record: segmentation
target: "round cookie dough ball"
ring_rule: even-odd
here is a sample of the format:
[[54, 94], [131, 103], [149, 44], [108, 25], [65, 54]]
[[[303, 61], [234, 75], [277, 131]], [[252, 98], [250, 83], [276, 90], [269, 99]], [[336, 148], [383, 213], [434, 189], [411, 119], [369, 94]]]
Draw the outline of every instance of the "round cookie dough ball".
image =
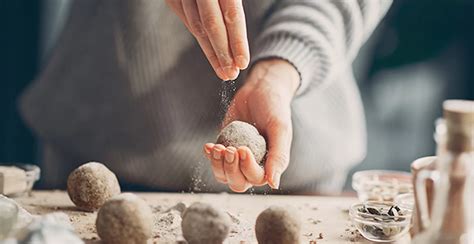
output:
[[183, 236], [189, 244], [221, 244], [226, 238], [229, 233], [231, 224], [231, 220], [229, 215], [223, 212], [222, 212], [208, 204], [199, 202], [191, 205], [184, 212], [181, 225], [182, 227]]
[[296, 244], [300, 243], [300, 234], [301, 224], [298, 216], [293, 209], [287, 209], [282, 207], [272, 206], [261, 212], [256, 221], [255, 230], [257, 239], [259, 244]]
[[143, 200], [134, 194], [130, 193], [124, 193], [109, 199], [99, 210], [96, 221], [96, 226], [97, 232], [102, 241], [107, 244], [142, 244], [147, 243], [147, 240], [151, 238], [152, 233], [153, 215], [149, 205]]
[[68, 194], [73, 203], [80, 209], [88, 211], [94, 211], [98, 209], [110, 198], [116, 195], [120, 194], [121, 190], [117, 178], [114, 173], [110, 171], [107, 167], [100, 163], [96, 162], [90, 162], [80, 166], [69, 175], [67, 182], [67, 188]]
[[233, 121], [224, 128], [223, 128], [218, 137], [217, 143], [226, 146], [232, 146], [237, 148], [241, 146], [246, 146], [253, 152], [256, 162], [263, 163], [264, 157], [266, 153], [266, 142], [263, 136], [261, 136], [256, 128], [252, 125], [248, 123], [240, 121]]

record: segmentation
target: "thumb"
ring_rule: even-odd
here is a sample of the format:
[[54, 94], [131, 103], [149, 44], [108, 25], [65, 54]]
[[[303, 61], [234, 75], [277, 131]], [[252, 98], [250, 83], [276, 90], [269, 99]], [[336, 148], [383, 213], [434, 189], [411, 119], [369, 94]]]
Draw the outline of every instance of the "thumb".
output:
[[289, 164], [291, 144], [292, 138], [292, 131], [291, 122], [287, 123], [277, 122], [271, 124], [268, 128], [267, 134], [268, 144], [268, 150], [267, 158], [265, 163], [265, 167], [266, 177], [269, 184], [273, 189], [278, 189], [280, 185], [280, 179], [282, 174], [287, 168]]

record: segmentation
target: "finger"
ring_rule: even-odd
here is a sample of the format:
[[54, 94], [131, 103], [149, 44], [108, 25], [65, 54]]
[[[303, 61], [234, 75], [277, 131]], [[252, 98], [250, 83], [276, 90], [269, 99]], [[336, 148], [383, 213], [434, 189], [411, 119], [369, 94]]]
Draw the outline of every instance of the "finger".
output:
[[185, 16], [181, 0], [166, 0], [167, 5], [172, 9], [175, 14], [179, 17], [186, 27], [188, 29], [189, 29], [188, 22], [187, 24], [187, 19]]
[[240, 158], [239, 165], [240, 163], [240, 169], [243, 174], [247, 180], [247, 181], [253, 185], [259, 186], [267, 184], [266, 183], [265, 176], [265, 172], [263, 168], [256, 162], [253, 154], [249, 148], [244, 146], [238, 148], [238, 154]]
[[198, 0], [197, 3], [201, 21], [203, 27], [206, 32], [212, 46], [217, 56], [220, 66], [229, 79], [234, 79], [238, 77], [239, 71], [234, 65], [232, 55], [229, 46], [226, 28], [221, 11], [218, 1], [212, 0]]
[[229, 187], [234, 191], [239, 192], [245, 192], [248, 188], [249, 185], [246, 179], [240, 170], [239, 165], [239, 156], [236, 148], [232, 147], [228, 147], [225, 151], [224, 170]]
[[250, 183], [246, 182], [244, 186], [245, 187], [241, 187], [237, 188], [235, 186], [231, 185], [229, 185], [229, 187], [233, 192], [242, 193], [246, 192], [246, 191], [252, 187], [252, 185]]
[[266, 177], [269, 184], [272, 188], [277, 189], [279, 188], [281, 175], [286, 169], [289, 163], [290, 153], [292, 134], [291, 122], [287, 123], [277, 122], [275, 123], [271, 123], [268, 127], [267, 133], [268, 143], [268, 150], [267, 158], [265, 163], [265, 167]]
[[214, 145], [213, 143], [206, 143], [204, 146], [203, 150], [206, 157], [210, 160], [212, 160], [212, 156], [211, 151], [212, 153], [212, 147], [213, 149]]
[[231, 49], [234, 61], [238, 68], [243, 69], [247, 68], [249, 61], [250, 57], [249, 50], [246, 27], [245, 14], [243, 9], [242, 0], [220, 0], [219, 2], [223, 15], [227, 31], [228, 39]]
[[220, 66], [219, 62], [213, 48], [209, 40], [206, 32], [203, 27], [196, 2], [196, 0], [181, 0], [183, 11], [188, 23], [188, 28], [194, 36], [198, 42], [205, 55], [219, 78], [223, 80], [227, 80], [229, 79], [222, 70]]
[[223, 167], [223, 152], [226, 148], [224, 146], [220, 144], [216, 144], [212, 149], [211, 153], [212, 155], [211, 163], [213, 172], [216, 179], [217, 180], [222, 183], [227, 183], [227, 182]]

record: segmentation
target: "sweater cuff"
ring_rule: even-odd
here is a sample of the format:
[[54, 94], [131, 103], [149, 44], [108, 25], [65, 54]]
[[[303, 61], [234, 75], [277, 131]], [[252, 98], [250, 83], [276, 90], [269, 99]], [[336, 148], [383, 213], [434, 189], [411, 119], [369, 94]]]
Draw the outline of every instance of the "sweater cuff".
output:
[[296, 95], [300, 95], [306, 91], [310, 85], [312, 86], [321, 82], [323, 78], [322, 63], [317, 50], [298, 38], [287, 34], [288, 33], [280, 33], [275, 35], [270, 35], [258, 41], [256, 51], [253, 55], [251, 62], [252, 65], [261, 60], [273, 58], [279, 58], [285, 60], [295, 67], [300, 77], [300, 85], [297, 90]]

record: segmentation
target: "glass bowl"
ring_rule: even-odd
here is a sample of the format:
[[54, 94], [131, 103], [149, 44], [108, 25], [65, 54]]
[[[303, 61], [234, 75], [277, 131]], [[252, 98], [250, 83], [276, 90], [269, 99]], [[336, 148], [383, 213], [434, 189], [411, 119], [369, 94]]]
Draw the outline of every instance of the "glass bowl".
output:
[[365, 171], [359, 171], [354, 174], [352, 180], [352, 187], [357, 193], [358, 197], [361, 202], [370, 201], [394, 201], [395, 197], [398, 195], [406, 193], [412, 193], [413, 191], [412, 178], [410, 173], [401, 171], [379, 170], [367, 170]]
[[349, 213], [351, 219], [353, 223], [362, 236], [371, 241], [378, 242], [390, 242], [398, 240], [406, 234], [410, 227], [412, 211], [394, 205], [390, 202], [385, 202], [369, 201], [365, 203], [358, 203], [351, 206]]
[[394, 205], [395, 204], [400, 207], [406, 209], [413, 211], [414, 209], [415, 202], [413, 193], [404, 193], [406, 194], [401, 194], [395, 197], [394, 201]]

